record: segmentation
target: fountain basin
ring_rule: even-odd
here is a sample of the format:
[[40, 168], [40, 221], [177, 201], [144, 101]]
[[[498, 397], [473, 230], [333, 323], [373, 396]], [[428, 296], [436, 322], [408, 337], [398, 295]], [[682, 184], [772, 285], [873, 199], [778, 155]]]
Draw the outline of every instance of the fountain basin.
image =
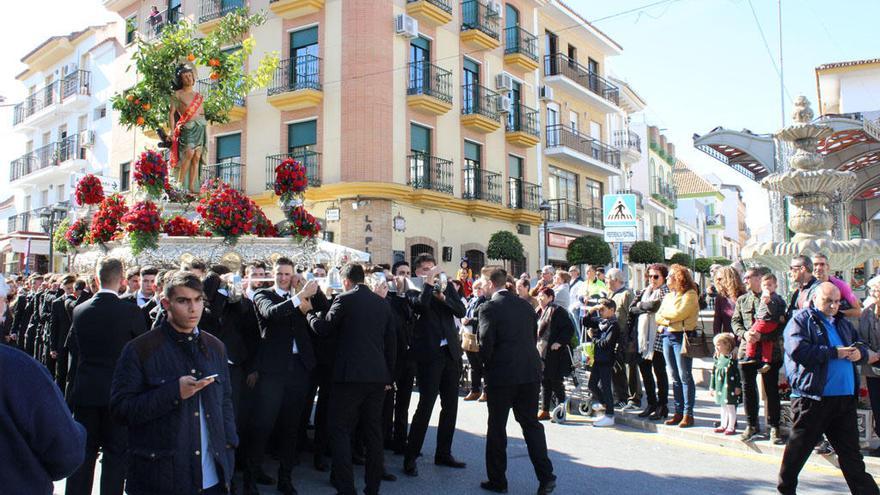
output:
[[855, 173], [823, 169], [809, 171], [795, 170], [771, 175], [765, 178], [761, 182], [762, 187], [789, 196], [799, 196], [820, 194], [830, 197], [835, 193], [839, 191], [846, 193], [851, 189], [857, 179]]

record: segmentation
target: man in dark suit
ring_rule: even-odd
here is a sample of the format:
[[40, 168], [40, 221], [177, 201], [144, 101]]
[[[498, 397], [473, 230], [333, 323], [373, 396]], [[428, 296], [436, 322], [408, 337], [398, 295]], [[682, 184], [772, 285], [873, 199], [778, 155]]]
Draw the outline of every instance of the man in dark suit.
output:
[[37, 306], [42, 295], [44, 279], [43, 275], [39, 274], [34, 274], [29, 277], [30, 281], [30, 289], [26, 295], [21, 313], [16, 310], [16, 317], [15, 326], [20, 347], [27, 353], [33, 357], [35, 356], [34, 350], [35, 346], [36, 330], [31, 325]]
[[[382, 407], [386, 390], [390, 390], [396, 352], [394, 318], [388, 303], [364, 284], [365, 272], [361, 265], [349, 263], [341, 271], [345, 292], [338, 295], [325, 316], [309, 313], [308, 320], [311, 328], [320, 335], [334, 335], [344, 344], [337, 347], [332, 373], [333, 391], [330, 397], [329, 414], [332, 448], [332, 482], [341, 495], [356, 495], [352, 469], [351, 437], [355, 427], [359, 424], [366, 448], [365, 495], [378, 495], [383, 469]], [[308, 303], [300, 306], [302, 312], [310, 308]]]
[[291, 480], [291, 471], [293, 466], [296, 447], [297, 428], [304, 410], [309, 383], [310, 372], [315, 366], [315, 358], [305, 316], [298, 308], [304, 300], [314, 296], [317, 285], [308, 283], [298, 294], [293, 294], [295, 273], [293, 260], [281, 256], [274, 265], [275, 286], [257, 291], [253, 297], [262, 336], [255, 359], [254, 371], [248, 378], [249, 386], [256, 386], [254, 408], [245, 462], [244, 495], [257, 495], [256, 482], [267, 477], [262, 473], [261, 464], [267, 443], [277, 419], [281, 420], [281, 456], [278, 474], [278, 490], [286, 495], [297, 494]]
[[542, 370], [542, 363], [536, 347], [537, 316], [529, 303], [506, 290], [507, 274], [505, 270], [498, 268], [491, 271], [487, 297], [492, 298], [481, 306], [479, 324], [481, 346], [479, 352], [485, 368], [488, 392], [488, 425], [486, 443], [486, 461], [488, 480], [481, 483], [482, 489], [505, 494], [507, 490], [506, 468], [507, 464], [506, 447], [507, 441], [506, 426], [509, 413], [512, 408], [516, 419], [520, 423], [530, 458], [540, 483], [538, 495], [550, 494], [556, 486], [556, 479], [547, 453], [546, 440], [543, 429], [536, 415]]
[[404, 460], [404, 472], [410, 476], [418, 476], [416, 460], [420, 453], [432, 411], [439, 394], [441, 402], [441, 410], [438, 428], [434, 464], [462, 469], [466, 465], [452, 457], [451, 449], [457, 416], [458, 398], [458, 384], [461, 368], [461, 346], [454, 319], [465, 316], [465, 307], [451, 282], [443, 292], [436, 282], [442, 271], [431, 254], [422, 254], [415, 260], [416, 274], [425, 279], [422, 290], [408, 292], [408, 298], [418, 319], [414, 328], [412, 352], [417, 363], [417, 372], [419, 388], [419, 402], [411, 424]]
[[[132, 292], [128, 292], [119, 298], [125, 301], [137, 304], [138, 307], [143, 308], [155, 299], [156, 291], [156, 281], [159, 270], [151, 266], [145, 266], [140, 269], [139, 274], [138, 290]], [[154, 301], [153, 306], [156, 306]]]
[[88, 495], [92, 493], [95, 464], [99, 448], [102, 452], [101, 495], [122, 494], [125, 474], [126, 429], [111, 419], [109, 408], [110, 389], [115, 367], [124, 346], [131, 340], [146, 331], [141, 313], [137, 307], [119, 299], [118, 294], [124, 275], [123, 262], [114, 258], [104, 258], [97, 264], [96, 273], [101, 287], [96, 295], [74, 309], [72, 323], [67, 341], [70, 363], [70, 387], [68, 399], [75, 419], [86, 427], [87, 435], [86, 460], [67, 481], [66, 495]]
[[67, 338], [72, 321], [72, 313], [76, 300], [75, 289], [76, 279], [74, 275], [66, 275], [61, 281], [61, 285], [64, 291], [63, 295], [53, 301], [51, 311], [48, 344], [49, 357], [55, 365], [53, 370], [49, 367], [49, 372], [54, 375], [61, 390], [65, 391], [68, 361], [67, 354], [63, 348]]

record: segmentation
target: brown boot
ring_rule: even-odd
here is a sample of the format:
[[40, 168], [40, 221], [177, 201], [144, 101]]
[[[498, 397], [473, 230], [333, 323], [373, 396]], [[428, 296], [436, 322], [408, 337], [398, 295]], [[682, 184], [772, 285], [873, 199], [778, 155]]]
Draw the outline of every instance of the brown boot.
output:
[[467, 401], [473, 401], [477, 400], [480, 396], [480, 393], [473, 391], [472, 391], [462, 400]]
[[666, 425], [670, 425], [670, 426], [679, 424], [682, 420], [683, 419], [683, 415], [678, 413], [675, 413], [673, 417], [663, 423]]
[[537, 417], [538, 421], [543, 421], [550, 420], [551, 417], [548, 411], [544, 410], [541, 410]]
[[479, 402], [487, 402], [487, 396], [486, 392], [483, 392], [478, 401]]
[[681, 421], [678, 425], [679, 428], [685, 428], [690, 427], [694, 425], [694, 419], [692, 415], [683, 415]]

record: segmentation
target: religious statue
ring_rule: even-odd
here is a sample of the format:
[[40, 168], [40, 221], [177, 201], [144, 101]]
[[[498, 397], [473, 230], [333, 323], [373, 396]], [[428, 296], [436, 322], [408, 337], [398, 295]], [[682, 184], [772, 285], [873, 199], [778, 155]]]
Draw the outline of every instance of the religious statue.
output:
[[177, 69], [171, 98], [170, 111], [171, 137], [170, 165], [181, 188], [187, 189], [191, 192], [198, 192], [200, 185], [198, 180], [200, 167], [205, 163], [206, 141], [206, 132], [207, 122], [202, 104], [204, 99], [202, 95], [194, 90], [195, 76], [193, 67], [187, 64], [180, 64]]

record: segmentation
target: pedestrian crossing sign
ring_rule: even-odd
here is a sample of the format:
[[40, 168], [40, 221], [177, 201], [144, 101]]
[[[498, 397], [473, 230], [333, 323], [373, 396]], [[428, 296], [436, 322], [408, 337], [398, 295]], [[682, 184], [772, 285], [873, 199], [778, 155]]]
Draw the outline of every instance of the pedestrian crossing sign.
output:
[[633, 194], [608, 194], [603, 196], [603, 212], [604, 226], [609, 227], [637, 227], [636, 208], [636, 196]]

